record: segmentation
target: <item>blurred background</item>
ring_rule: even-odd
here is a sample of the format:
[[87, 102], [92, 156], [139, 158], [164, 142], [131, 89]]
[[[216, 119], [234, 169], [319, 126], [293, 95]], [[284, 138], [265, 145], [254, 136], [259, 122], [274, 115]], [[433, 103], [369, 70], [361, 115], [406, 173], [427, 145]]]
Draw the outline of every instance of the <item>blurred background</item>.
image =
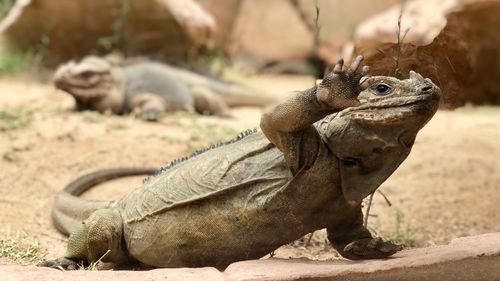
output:
[[[278, 99], [285, 98], [290, 91], [310, 88], [340, 57], [348, 61], [357, 54], [363, 54], [373, 74], [407, 77], [409, 70], [414, 70], [433, 80], [443, 91], [440, 110], [418, 137], [411, 155], [381, 189], [391, 203], [376, 193], [368, 226], [377, 234], [408, 246], [423, 246], [446, 243], [457, 237], [500, 231], [500, 143], [500, 32], [500, 1], [490, 0], [355, 0], [98, 0], [0, 0], [0, 210], [0, 262], [32, 264], [45, 257], [55, 257], [64, 253], [65, 239], [51, 227], [50, 211], [54, 194], [76, 176], [101, 168], [140, 165], [158, 167], [169, 161], [211, 144], [231, 138], [240, 131], [257, 127], [263, 108], [245, 107], [233, 108], [231, 119], [197, 115], [189, 112], [175, 112], [154, 123], [142, 121], [131, 115], [119, 116], [91, 111], [76, 112], [73, 97], [53, 87], [52, 76], [59, 65], [71, 60], [77, 61], [89, 55], [101, 56], [119, 63], [143, 59], [170, 64], [211, 78], [239, 84]], [[278, 257], [306, 257], [314, 259], [338, 258], [327, 242], [324, 231], [318, 231], [276, 251]], [[83, 196], [89, 198], [115, 198], [140, 184], [141, 178], [119, 180], [97, 187]]]

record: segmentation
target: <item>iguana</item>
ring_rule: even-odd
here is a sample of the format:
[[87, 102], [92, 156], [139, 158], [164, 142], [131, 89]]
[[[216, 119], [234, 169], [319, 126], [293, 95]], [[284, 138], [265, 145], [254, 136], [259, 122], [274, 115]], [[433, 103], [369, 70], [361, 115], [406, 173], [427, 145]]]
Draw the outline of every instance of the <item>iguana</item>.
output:
[[156, 121], [165, 112], [181, 110], [193, 110], [203, 114], [230, 116], [228, 106], [266, 106], [276, 101], [270, 95], [258, 94], [250, 89], [211, 78], [192, 72], [165, 64], [149, 61], [140, 60], [133, 63], [128, 63], [120, 66], [104, 58], [89, 56], [78, 62], [71, 61], [60, 66], [54, 74], [54, 81], [55, 87], [68, 93], [75, 98], [77, 110], [95, 110], [101, 112], [109, 111], [116, 114], [135, 112], [144, 120]]
[[55, 223], [65, 233], [71, 233], [65, 258], [43, 262], [44, 266], [74, 267], [78, 261], [93, 262], [103, 257], [103, 261], [118, 263], [133, 261], [156, 267], [192, 267], [213, 266], [222, 268], [235, 261], [260, 258], [279, 247], [315, 230], [326, 228], [329, 241], [342, 256], [351, 259], [385, 258], [399, 251], [399, 246], [373, 237], [363, 225], [361, 206], [363, 198], [372, 193], [390, 176], [409, 154], [418, 131], [427, 123], [437, 110], [440, 90], [431, 81], [412, 71], [409, 79], [401, 80], [391, 77], [380, 76], [368, 77], [368, 66], [358, 69], [363, 57], [358, 56], [347, 69], [343, 69], [343, 61], [339, 61], [332, 72], [325, 77], [319, 85], [297, 93], [262, 116], [260, 125], [261, 131], [249, 131], [228, 142], [172, 163], [145, 181], [143, 185], [117, 201], [107, 202], [86, 201], [75, 196], [92, 184], [84, 184], [77, 193], [68, 188], [58, 195], [53, 212]]

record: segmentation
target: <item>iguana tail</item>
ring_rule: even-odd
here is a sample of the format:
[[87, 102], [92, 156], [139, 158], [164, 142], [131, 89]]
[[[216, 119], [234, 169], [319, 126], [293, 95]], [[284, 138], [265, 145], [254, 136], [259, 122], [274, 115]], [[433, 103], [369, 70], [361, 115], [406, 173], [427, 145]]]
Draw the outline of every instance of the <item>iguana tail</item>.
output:
[[151, 168], [114, 168], [108, 169], [100, 170], [86, 174], [76, 179], [67, 185], [56, 197], [52, 213], [53, 222], [56, 228], [62, 233], [68, 235], [77, 229], [80, 224], [93, 212], [96, 210], [108, 207], [113, 201], [95, 201], [87, 200], [77, 197], [94, 186], [103, 182], [122, 177], [141, 175], [151, 175], [155, 173], [157, 169]]

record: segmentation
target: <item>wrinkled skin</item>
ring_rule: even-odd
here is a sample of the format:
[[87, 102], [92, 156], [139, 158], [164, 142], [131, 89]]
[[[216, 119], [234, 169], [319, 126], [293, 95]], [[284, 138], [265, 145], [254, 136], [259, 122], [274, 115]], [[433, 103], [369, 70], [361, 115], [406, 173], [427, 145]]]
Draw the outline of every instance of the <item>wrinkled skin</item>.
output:
[[[103, 260], [118, 263], [133, 260], [157, 267], [212, 266], [222, 268], [235, 261], [259, 258], [279, 247], [317, 229], [327, 228], [328, 239], [340, 254], [349, 259], [387, 258], [402, 248], [374, 237], [362, 224], [361, 202], [363, 198], [372, 193], [390, 176], [409, 154], [417, 133], [432, 117], [438, 107], [439, 89], [430, 81], [411, 71], [409, 79], [401, 80], [390, 77], [367, 77], [368, 67], [359, 68], [363, 57], [358, 57], [346, 70], [340, 60], [334, 70], [316, 87], [297, 93], [262, 116], [261, 123], [262, 131], [192, 157], [173, 166], [145, 182], [143, 186], [104, 208], [102, 202], [80, 227], [69, 223], [64, 232], [72, 232], [65, 259], [43, 262], [44, 266], [68, 265], [72, 261], [94, 261], [110, 250]], [[75, 207], [91, 211], [93, 203], [72, 198], [68, 195], [57, 197], [54, 212], [62, 214]]]

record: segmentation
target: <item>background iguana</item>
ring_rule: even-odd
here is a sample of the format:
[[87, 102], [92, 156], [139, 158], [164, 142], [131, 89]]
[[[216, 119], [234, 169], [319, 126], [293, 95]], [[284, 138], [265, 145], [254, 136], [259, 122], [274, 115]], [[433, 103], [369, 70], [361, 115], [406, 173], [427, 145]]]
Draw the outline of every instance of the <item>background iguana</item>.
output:
[[81, 188], [68, 188], [57, 196], [53, 212], [55, 223], [65, 233], [71, 233], [65, 258], [43, 262], [43, 266], [60, 266], [71, 268], [79, 261], [92, 262], [104, 256], [103, 261], [120, 263], [132, 260], [157, 267], [206, 266], [224, 267], [235, 261], [259, 258], [279, 247], [317, 229], [327, 228], [328, 239], [341, 255], [350, 259], [384, 258], [395, 253], [401, 247], [374, 237], [362, 224], [361, 202], [363, 198], [375, 191], [395, 170], [409, 154], [418, 131], [427, 123], [437, 110], [440, 90], [430, 81], [411, 71], [409, 79], [401, 80], [391, 77], [366, 77], [369, 68], [357, 71], [363, 57], [358, 57], [347, 70], [342, 70], [344, 62], [340, 61], [318, 86], [298, 93], [261, 117], [261, 132], [249, 131], [224, 144], [172, 163], [150, 178], [141, 186], [119, 200], [111, 202], [87, 201], [74, 196], [91, 185], [80, 181]]
[[117, 114], [128, 113], [134, 111], [142, 118], [148, 120], [156, 120], [165, 112], [181, 110], [195, 110], [200, 113], [205, 114], [224, 116], [229, 116], [228, 106], [263, 106], [271, 104], [275, 101], [274, 97], [257, 93], [247, 88], [211, 78], [189, 71], [164, 64], [148, 61], [137, 61], [120, 66], [104, 58], [89, 56], [77, 63], [72, 61], [60, 66], [54, 76], [54, 83], [56, 87], [72, 95], [76, 101], [77, 109], [82, 110], [96, 110], [100, 112], [110, 111]]

